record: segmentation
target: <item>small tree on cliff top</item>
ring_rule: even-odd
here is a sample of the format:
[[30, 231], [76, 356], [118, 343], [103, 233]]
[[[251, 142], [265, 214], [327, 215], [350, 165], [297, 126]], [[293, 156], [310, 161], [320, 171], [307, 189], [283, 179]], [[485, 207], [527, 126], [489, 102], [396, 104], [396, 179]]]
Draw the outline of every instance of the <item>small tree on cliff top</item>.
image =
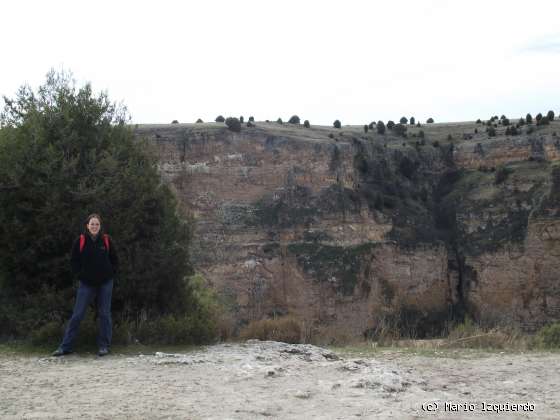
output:
[[226, 126], [232, 131], [236, 132], [240, 132], [241, 130], [241, 122], [238, 118], [234, 117], [228, 117], [225, 121]]
[[149, 145], [134, 139], [132, 129], [128, 127], [126, 110], [110, 102], [106, 94], [95, 95], [89, 84], [77, 89], [69, 74], [51, 72], [47, 75], [46, 83], [35, 92], [26, 87], [20, 89], [15, 99], [5, 99], [6, 105], [0, 119], [0, 291], [0, 321], [3, 335], [27, 336], [46, 323], [61, 326], [72, 311], [73, 279], [68, 260], [72, 243], [84, 226], [83, 221], [88, 213], [99, 212], [104, 219], [103, 227], [112, 237], [120, 258], [120, 267], [113, 294], [113, 317], [116, 323], [137, 319], [153, 319], [163, 314], [186, 315], [197, 317], [198, 305], [186, 279], [192, 271], [189, 261], [190, 225], [179, 218], [176, 199], [166, 184], [161, 182], [154, 155], [147, 151]]
[[297, 115], [294, 115], [289, 119], [288, 123], [293, 124], [300, 124], [300, 119]]

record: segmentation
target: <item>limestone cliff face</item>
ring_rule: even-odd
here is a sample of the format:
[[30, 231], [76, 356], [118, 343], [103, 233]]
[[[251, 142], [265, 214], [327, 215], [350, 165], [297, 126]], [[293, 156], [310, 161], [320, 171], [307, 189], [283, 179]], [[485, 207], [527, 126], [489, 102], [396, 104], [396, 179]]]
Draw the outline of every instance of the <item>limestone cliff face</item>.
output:
[[[535, 135], [493, 139], [475, 138], [432, 146], [430, 140], [446, 137], [443, 126], [423, 127], [427, 139], [420, 141], [411, 127], [408, 139], [364, 133], [354, 127], [341, 130], [261, 123], [235, 134], [220, 124], [187, 124], [139, 126], [136, 133], [156, 145], [161, 173], [196, 218], [195, 242], [193, 246], [194, 264], [223, 297], [239, 324], [269, 316], [295, 314], [312, 330], [331, 329], [353, 335], [379, 332], [382, 328], [402, 328], [421, 336], [436, 333], [450, 317], [465, 311], [481, 321], [491, 322], [507, 320], [530, 330], [560, 316], [560, 290], [557, 275], [560, 262], [560, 217], [556, 217], [555, 196], [551, 191], [550, 172], [559, 150], [552, 132], [555, 122], [546, 130], [541, 130]], [[496, 185], [496, 166], [512, 166]]]

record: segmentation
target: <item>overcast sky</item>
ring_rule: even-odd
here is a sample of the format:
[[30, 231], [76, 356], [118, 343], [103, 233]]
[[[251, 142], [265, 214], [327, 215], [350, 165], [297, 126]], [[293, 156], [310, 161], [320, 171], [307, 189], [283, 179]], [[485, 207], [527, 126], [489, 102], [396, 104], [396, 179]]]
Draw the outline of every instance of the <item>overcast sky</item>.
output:
[[218, 114], [275, 120], [296, 114], [314, 124], [331, 125], [335, 118], [348, 125], [413, 116], [422, 121], [431, 116], [438, 122], [471, 120], [504, 114], [511, 118], [552, 110], [560, 114], [560, 1], [424, 0], [361, 1], [357, 0], [323, 1], [206, 0], [202, 1], [33, 1], [19, 0], [0, 3], [0, 25], [2, 32], [0, 95], [13, 96], [20, 85], [40, 86], [50, 68], [70, 70], [79, 84], [90, 81], [95, 91], [107, 90], [111, 99], [126, 104], [135, 123], [193, 122], [198, 118], [211, 122]]

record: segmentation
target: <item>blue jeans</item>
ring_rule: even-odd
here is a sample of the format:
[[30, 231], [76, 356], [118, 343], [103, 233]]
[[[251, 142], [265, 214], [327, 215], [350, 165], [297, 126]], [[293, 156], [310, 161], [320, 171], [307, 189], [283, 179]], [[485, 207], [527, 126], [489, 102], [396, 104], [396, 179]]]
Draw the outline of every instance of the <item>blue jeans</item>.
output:
[[97, 295], [97, 305], [99, 321], [98, 344], [99, 348], [109, 348], [111, 343], [112, 335], [111, 302], [112, 296], [113, 281], [112, 279], [98, 287], [86, 285], [81, 281], [77, 293], [76, 301], [72, 316], [66, 329], [62, 343], [60, 348], [65, 351], [72, 351], [73, 342], [78, 333], [80, 324], [85, 315], [87, 308]]

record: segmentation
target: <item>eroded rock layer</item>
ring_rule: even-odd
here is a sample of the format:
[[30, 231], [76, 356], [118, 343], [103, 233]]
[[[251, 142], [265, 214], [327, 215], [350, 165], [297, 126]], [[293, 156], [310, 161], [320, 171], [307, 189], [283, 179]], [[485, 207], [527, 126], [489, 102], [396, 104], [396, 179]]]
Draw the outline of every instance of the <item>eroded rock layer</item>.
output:
[[266, 317], [290, 314], [297, 316], [311, 331], [320, 329], [355, 336], [397, 327], [421, 337], [438, 333], [451, 318], [467, 314], [484, 323], [505, 323], [531, 330], [560, 317], [560, 255], [559, 178], [556, 166], [560, 144], [555, 132], [560, 126], [555, 120], [549, 126], [513, 137], [505, 136], [499, 127], [496, 138], [490, 138], [473, 123], [429, 125], [409, 128], [407, 138], [361, 131], [354, 127], [338, 129], [260, 123], [234, 134], [221, 124], [144, 125], [137, 128], [137, 135], [155, 144], [162, 174], [197, 220], [193, 256], [195, 266], [218, 291], [239, 325]]

